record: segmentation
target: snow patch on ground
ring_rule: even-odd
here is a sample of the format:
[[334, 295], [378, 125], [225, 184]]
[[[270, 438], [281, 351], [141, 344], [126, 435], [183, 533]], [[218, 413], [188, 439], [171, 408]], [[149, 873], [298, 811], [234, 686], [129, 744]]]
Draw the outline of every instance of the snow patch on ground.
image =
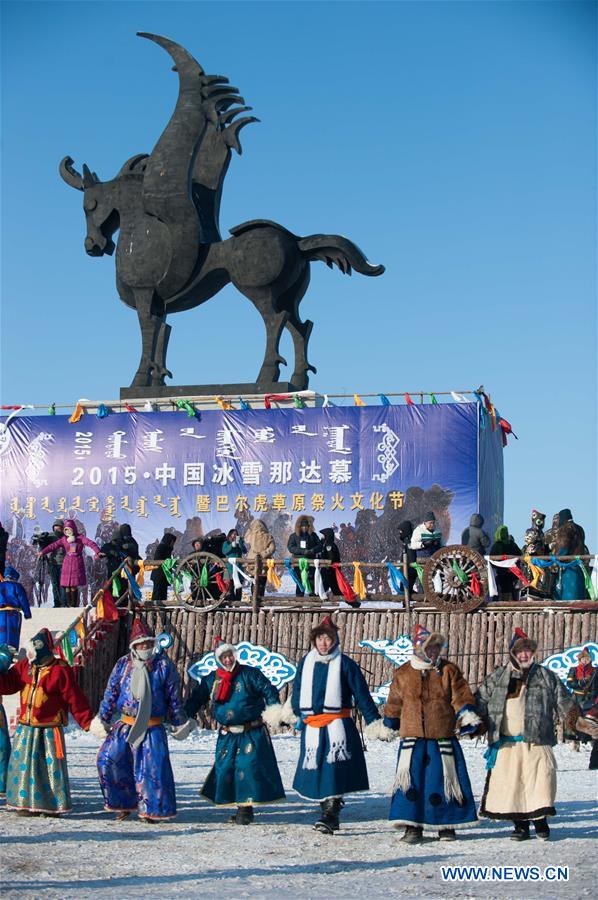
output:
[[[410, 847], [399, 843], [400, 834], [387, 820], [390, 792], [394, 776], [396, 746], [370, 741], [366, 755], [372, 792], [348, 798], [339, 833], [329, 838], [312, 831], [317, 806], [289, 791], [286, 802], [258, 809], [255, 825], [244, 828], [227, 823], [232, 810], [210, 807], [197, 793], [212, 764], [216, 734], [203, 730], [185, 742], [170, 741], [180, 814], [172, 823], [148, 825], [133, 818], [119, 823], [102, 810], [95, 765], [97, 745], [93, 737], [73, 729], [67, 736], [67, 751], [75, 812], [60, 819], [20, 818], [0, 807], [2, 846], [0, 891], [3, 898], [50, 898], [227, 897], [369, 897], [545, 898], [594, 896], [597, 773], [588, 771], [588, 746], [577, 753], [569, 745], [557, 747], [558, 775], [557, 817], [553, 821], [553, 840], [546, 844], [534, 839], [519, 845], [508, 840], [510, 825], [485, 821], [464, 833], [456, 843], [439, 843], [432, 834], [422, 846]], [[569, 883], [442, 883], [439, 866], [446, 865], [505, 865], [570, 866]], [[291, 785], [298, 752], [298, 740], [288, 734], [273, 737], [284, 785]], [[462, 743], [477, 801], [481, 796], [485, 775], [482, 746], [469, 741]]]

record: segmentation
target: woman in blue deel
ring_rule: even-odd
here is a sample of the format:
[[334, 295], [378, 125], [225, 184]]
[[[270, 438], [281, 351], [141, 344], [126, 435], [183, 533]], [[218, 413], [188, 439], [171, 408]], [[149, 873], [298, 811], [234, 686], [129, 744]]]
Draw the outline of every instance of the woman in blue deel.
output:
[[201, 791], [201, 795], [217, 805], [238, 807], [231, 821], [236, 824], [247, 825], [253, 821], [253, 805], [266, 804], [285, 799], [285, 794], [267, 725], [274, 729], [281, 724], [283, 714], [277, 690], [258, 668], [239, 664], [235, 646], [218, 640], [214, 655], [219, 668], [195, 684], [185, 706], [186, 714], [195, 717], [200, 709], [210, 703], [212, 715], [219, 725], [214, 764]]

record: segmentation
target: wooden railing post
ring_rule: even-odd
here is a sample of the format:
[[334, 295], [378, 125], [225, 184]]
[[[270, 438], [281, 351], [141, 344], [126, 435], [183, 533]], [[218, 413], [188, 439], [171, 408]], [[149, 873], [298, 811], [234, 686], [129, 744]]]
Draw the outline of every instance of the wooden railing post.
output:
[[262, 558], [259, 552], [256, 556], [255, 560], [254, 581], [252, 595], [252, 605], [254, 611], [258, 611], [261, 602], [260, 589], [260, 578], [262, 575]]
[[408, 555], [405, 551], [403, 554], [403, 573], [406, 579], [406, 583], [404, 591], [405, 595], [405, 608], [408, 612], [410, 609], [411, 600], [409, 584], [409, 568]]

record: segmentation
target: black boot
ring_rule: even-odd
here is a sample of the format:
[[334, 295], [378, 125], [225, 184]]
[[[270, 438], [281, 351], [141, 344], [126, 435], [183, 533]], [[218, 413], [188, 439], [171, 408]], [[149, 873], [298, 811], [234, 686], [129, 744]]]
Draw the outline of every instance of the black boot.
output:
[[439, 839], [441, 841], [455, 841], [457, 838], [455, 829], [451, 828], [446, 828], [444, 829], [440, 829], [438, 833]]
[[238, 807], [237, 812], [231, 819], [234, 824], [241, 825], [248, 825], [252, 823], [254, 819], [253, 807], [250, 805], [243, 805]]
[[550, 829], [546, 817], [542, 818], [534, 821], [534, 825], [537, 838], [547, 842], [550, 838]]
[[511, 840], [520, 842], [523, 841], [528, 840], [530, 836], [529, 831], [529, 821], [514, 821], [514, 831], [511, 833], [510, 838]]
[[406, 826], [404, 834], [400, 839], [403, 842], [407, 844], [419, 844], [423, 842], [423, 828], [415, 826]]
[[325, 834], [332, 834], [340, 829], [339, 821], [340, 811], [344, 805], [343, 799], [338, 797], [325, 800], [320, 803], [321, 815], [314, 825], [314, 830], [318, 831]]

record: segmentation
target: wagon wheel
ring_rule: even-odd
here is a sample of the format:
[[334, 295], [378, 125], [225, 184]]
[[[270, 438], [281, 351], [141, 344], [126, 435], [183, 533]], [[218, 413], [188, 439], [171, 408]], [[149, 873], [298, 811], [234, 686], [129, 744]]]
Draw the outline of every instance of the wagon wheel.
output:
[[[426, 602], [441, 606], [448, 611], [470, 612], [476, 609], [483, 603], [488, 594], [488, 580], [485, 560], [477, 552], [460, 545], [450, 545], [435, 552], [425, 563], [423, 574], [423, 585]], [[475, 591], [476, 578], [474, 572], [479, 586], [479, 596]]]
[[222, 560], [213, 554], [201, 551], [185, 557], [179, 561], [174, 573], [173, 589], [177, 600], [186, 608], [194, 611], [199, 610], [211, 611], [217, 608], [225, 601], [229, 588], [229, 578], [228, 571]]

